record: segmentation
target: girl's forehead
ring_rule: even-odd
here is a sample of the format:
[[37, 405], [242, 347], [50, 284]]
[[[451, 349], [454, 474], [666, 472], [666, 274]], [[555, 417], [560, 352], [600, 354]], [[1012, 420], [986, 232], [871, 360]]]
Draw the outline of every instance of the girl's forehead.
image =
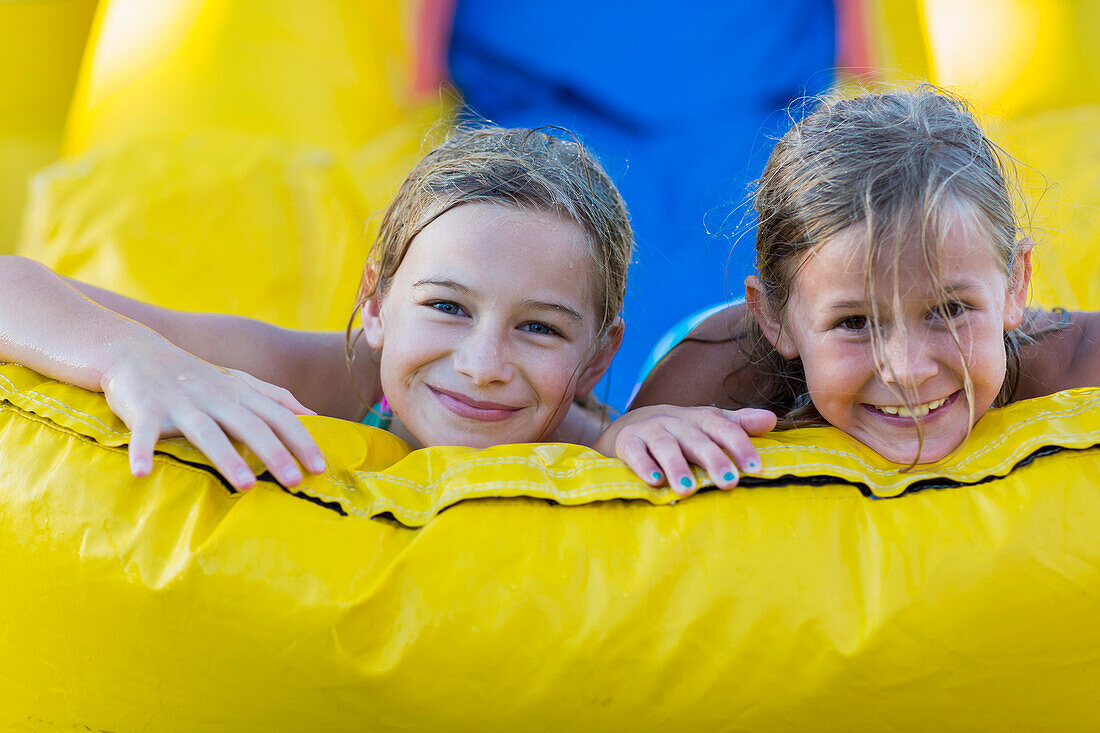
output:
[[466, 255], [479, 264], [491, 266], [499, 261], [520, 258], [530, 259], [532, 266], [562, 266], [593, 271], [591, 251], [586, 231], [578, 222], [558, 212], [498, 203], [476, 202], [453, 207], [434, 219], [411, 240], [406, 258], [411, 255], [421, 261], [438, 261], [445, 254]]
[[899, 268], [904, 271], [939, 269], [953, 262], [975, 258], [982, 260], [998, 258], [1000, 245], [988, 221], [969, 204], [945, 204], [931, 217], [923, 218], [915, 211], [878, 223], [873, 227], [864, 220], [813, 246], [805, 257], [827, 260], [831, 265], [879, 272]]
[[1005, 268], [997, 253], [996, 241], [975, 217], [958, 216], [944, 219], [940, 227], [928, 228], [898, 227], [871, 238], [866, 224], [855, 225], [811, 248], [798, 263], [793, 274], [794, 290], [821, 293], [837, 289], [867, 294], [870, 289], [884, 297], [937, 290], [943, 285], [982, 278], [1006, 277]]
[[395, 273], [394, 282], [451, 281], [478, 293], [518, 297], [525, 294], [560, 295], [575, 303], [574, 307], [589, 312], [593, 310], [594, 264], [586, 233], [578, 223], [557, 213], [492, 203], [466, 203], [444, 212], [421, 231], [411, 242], [405, 257]]

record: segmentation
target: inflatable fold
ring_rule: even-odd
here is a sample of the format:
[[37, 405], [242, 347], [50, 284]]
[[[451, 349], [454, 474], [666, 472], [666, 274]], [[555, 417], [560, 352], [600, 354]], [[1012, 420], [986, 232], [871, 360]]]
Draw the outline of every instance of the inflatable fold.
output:
[[911, 471], [886, 463], [832, 429], [792, 431], [757, 441], [767, 469], [734, 491], [705, 490], [685, 501], [642, 485], [619, 463], [578, 447], [551, 445], [415, 451], [380, 430], [324, 418], [304, 419], [329, 459], [330, 471], [288, 491], [265, 479], [248, 493], [233, 492], [185, 441], [162, 441], [151, 476], [137, 480], [127, 474], [126, 431], [99, 396], [48, 380], [20, 366], [0, 366], [0, 582], [0, 728], [31, 730], [84, 729], [123, 731], [606, 729], [650, 730], [1089, 729], [1098, 722], [1093, 701], [1100, 686], [1100, 471], [1098, 390], [1077, 390], [991, 412], [980, 423], [966, 447], [941, 465]]

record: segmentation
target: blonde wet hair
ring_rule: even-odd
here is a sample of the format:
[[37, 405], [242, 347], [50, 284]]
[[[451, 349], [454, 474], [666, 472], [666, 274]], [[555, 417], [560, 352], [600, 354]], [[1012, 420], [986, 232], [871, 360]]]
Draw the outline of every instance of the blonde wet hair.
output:
[[[889, 299], [894, 309], [900, 308], [899, 247], [888, 246], [911, 237], [918, 241], [934, 287], [942, 293], [937, 243], [953, 217], [970, 215], [980, 228], [1009, 282], [1026, 241], [1022, 236], [1011, 158], [986, 136], [964, 99], [926, 84], [916, 88], [825, 100], [814, 114], [795, 124], [777, 144], [756, 187], [753, 203], [758, 216], [755, 265], [770, 309], [781, 322], [801, 262], [816, 247], [846, 231], [855, 230], [863, 235], [872, 342], [880, 368], [891, 369], [875, 326], [882, 321], [871, 267], [893, 263], [894, 291]], [[750, 315], [745, 324], [750, 360], [771, 377], [761, 390], [764, 405], [780, 413], [784, 426], [825, 423], [811, 402], [801, 361], [785, 359], [771, 347]], [[1024, 328], [1005, 333], [1007, 373], [996, 406], [1010, 400], [1019, 378], [1019, 347], [1029, 339]], [[963, 387], [973, 412], [973, 387], [968, 373]], [[912, 408], [913, 396], [898, 388], [899, 399]], [[956, 345], [962, 348], [952, 323], [947, 321]], [[922, 426], [918, 420], [919, 438], [923, 441]]]

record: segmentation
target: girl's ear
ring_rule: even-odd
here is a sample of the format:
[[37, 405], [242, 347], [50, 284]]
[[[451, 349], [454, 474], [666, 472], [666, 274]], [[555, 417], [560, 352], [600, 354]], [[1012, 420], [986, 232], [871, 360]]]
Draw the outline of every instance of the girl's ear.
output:
[[615, 321], [601, 341], [595, 354], [589, 363], [581, 372], [577, 380], [575, 392], [575, 397], [584, 397], [588, 395], [606, 372], [610, 365], [615, 354], [621, 346], [624, 332], [624, 324], [621, 317]]
[[383, 348], [384, 332], [381, 311], [381, 305], [377, 293], [364, 299], [361, 311], [361, 317], [363, 325], [363, 332], [369, 346], [376, 351]]
[[781, 356], [789, 360], [797, 359], [799, 355], [797, 347], [790, 338], [786, 329], [782, 328], [781, 320], [772, 310], [766, 296], [763, 284], [757, 276], [748, 276], [745, 281], [745, 295], [747, 304], [765, 336]]
[[1022, 322], [1026, 311], [1030, 280], [1032, 272], [1031, 254], [1034, 243], [1029, 239], [1024, 238], [1021, 242], [1010, 278], [1004, 313], [1004, 330], [1008, 331], [1017, 328]]

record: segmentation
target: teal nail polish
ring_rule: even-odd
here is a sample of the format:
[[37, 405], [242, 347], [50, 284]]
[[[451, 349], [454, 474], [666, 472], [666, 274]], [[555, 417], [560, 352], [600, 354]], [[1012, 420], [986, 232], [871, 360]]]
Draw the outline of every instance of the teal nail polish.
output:
[[690, 478], [686, 477], [682, 477], [680, 480], [680, 485], [686, 488], [691, 487], [693, 482]]
[[662, 476], [662, 475], [659, 471], [655, 471], [651, 474], [651, 478], [654, 480], [660, 480]]
[[746, 464], [746, 469], [751, 471], [752, 470], [758, 470], [759, 464], [754, 459]]
[[723, 481], [730, 482], [736, 479], [736, 475], [728, 470], [723, 476]]

